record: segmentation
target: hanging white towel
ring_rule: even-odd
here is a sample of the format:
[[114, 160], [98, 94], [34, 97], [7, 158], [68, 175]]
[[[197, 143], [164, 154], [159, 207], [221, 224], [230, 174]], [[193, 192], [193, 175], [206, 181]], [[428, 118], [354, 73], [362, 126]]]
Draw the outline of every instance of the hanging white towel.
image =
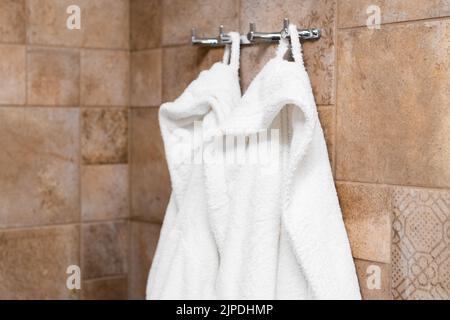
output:
[[[219, 125], [239, 102], [241, 95], [238, 76], [240, 41], [239, 33], [230, 33], [232, 45], [226, 48], [223, 62], [216, 63], [208, 71], [203, 71], [176, 101], [164, 104], [160, 108], [159, 118], [172, 185], [172, 192], [162, 228], [158, 245], [149, 276], [147, 287], [147, 299], [212, 299], [216, 297], [215, 283], [219, 262], [219, 258], [213, 234], [210, 227], [206, 204], [204, 174], [202, 163], [202, 148], [205, 140], [216, 134]], [[200, 136], [195, 134], [195, 130], [199, 130]]]
[[[303, 64], [301, 49], [296, 26], [290, 25], [289, 31], [294, 62], [282, 59], [288, 48], [287, 40], [281, 41], [276, 57], [269, 61], [251, 84], [241, 101], [221, 127], [221, 132], [229, 137], [254, 137], [259, 132], [264, 132], [270, 137], [270, 129], [279, 129], [279, 146], [267, 165], [251, 165], [248, 160], [244, 165], [205, 165], [205, 172], [208, 208], [213, 230], [220, 230], [216, 235], [220, 259], [219, 270], [215, 285], [217, 297], [223, 299], [361, 299], [352, 256], [337, 197], [325, 142], [308, 76]], [[252, 150], [262, 145], [253, 138], [246, 145], [247, 157], [252, 156]]]

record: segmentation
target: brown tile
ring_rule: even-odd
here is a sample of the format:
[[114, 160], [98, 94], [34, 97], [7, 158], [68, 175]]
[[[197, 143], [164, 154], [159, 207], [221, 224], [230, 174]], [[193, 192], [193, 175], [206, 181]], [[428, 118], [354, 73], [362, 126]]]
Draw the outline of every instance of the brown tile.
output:
[[153, 48], [159, 47], [161, 43], [162, 33], [162, 1], [158, 0], [130, 0], [130, 20], [131, 22], [130, 27], [131, 49], [134, 50]]
[[92, 279], [102, 277], [121, 275], [127, 272], [128, 223], [126, 222], [104, 222], [106, 223], [84, 224], [82, 227], [82, 249], [83, 247], [82, 272], [85, 279]]
[[152, 108], [137, 109], [133, 108], [131, 112], [131, 152], [131, 180], [131, 213], [132, 217], [146, 220], [152, 222], [162, 222], [170, 194], [171, 187], [170, 180], [165, 157], [164, 149], [158, 123], [158, 109]]
[[139, 107], [150, 106], [158, 106], [161, 104], [162, 84], [162, 49], [154, 49], [154, 50], [135, 52], [131, 54], [131, 105]]
[[339, 15], [338, 19], [340, 28], [359, 26], [365, 26], [370, 15], [374, 13], [371, 9], [368, 13], [369, 6], [374, 5], [379, 7], [381, 11], [381, 23], [388, 23], [412, 20], [416, 20], [448, 16], [450, 15], [450, 7], [448, 1], [436, 0], [419, 1], [391, 0], [387, 1], [383, 0], [338, 0]]
[[60, 45], [74, 47], [105, 48], [116, 48], [127, 49], [129, 46], [129, 5], [127, 0], [118, 0], [114, 1], [106, 0], [78, 0], [76, 4], [81, 8], [81, 30], [71, 30], [66, 27], [66, 22], [69, 16], [66, 11], [69, 6], [75, 4], [71, 0], [27, 0], [28, 24], [28, 42], [32, 44], [53, 45]]
[[391, 216], [391, 191], [389, 187], [374, 185], [367, 185], [348, 183], [337, 183], [337, 189], [345, 223], [349, 239], [352, 249], [352, 253], [355, 258], [386, 263], [390, 263], [391, 227], [390, 214]]
[[128, 185], [128, 165], [90, 165], [82, 167], [81, 186], [81, 209], [83, 221], [110, 220], [123, 218], [127, 218], [129, 214]]
[[81, 43], [81, 47], [96, 48], [112, 48], [129, 49], [130, 13], [129, 0], [84, 0], [82, 11], [82, 31], [83, 35]]
[[25, 43], [26, 34], [25, 7], [25, 0], [2, 0], [0, 3], [0, 42], [15, 43]]
[[434, 21], [385, 26], [380, 31], [372, 32], [364, 28], [340, 31], [338, 83], [337, 174], [338, 180], [373, 182], [381, 182], [391, 184], [442, 187], [450, 187], [450, 112], [449, 103], [450, 75], [448, 71], [450, 64], [449, 49], [450, 21]]
[[127, 300], [127, 277], [120, 277], [118, 278], [112, 278], [89, 280], [83, 282], [82, 291], [82, 299], [87, 300]]
[[13, 104], [17, 105], [24, 104], [26, 99], [26, 53], [25, 46], [13, 45], [0, 45], [0, 104]]
[[162, 41], [163, 45], [184, 44], [188, 44], [190, 40], [190, 30], [195, 27], [197, 31], [198, 36], [216, 36], [218, 33], [219, 24], [225, 25], [226, 30], [238, 30], [239, 22], [239, 0], [229, 0], [225, 1], [219, 0], [192, 0], [188, 1], [182, 0], [165, 0], [163, 3], [163, 24]]
[[0, 299], [77, 299], [80, 291], [67, 289], [66, 282], [68, 276], [66, 272], [67, 268], [72, 265], [79, 265], [79, 226], [60, 226], [47, 228], [11, 230], [0, 231]]
[[129, 53], [124, 51], [88, 50], [83, 50], [81, 54], [81, 100], [83, 105], [96, 106], [128, 106], [129, 102]]
[[128, 153], [128, 113], [126, 109], [118, 109], [104, 108], [102, 109], [92, 108], [82, 110], [82, 119], [81, 142], [82, 159], [85, 164], [108, 164], [127, 163]]
[[[317, 27], [322, 29], [322, 36], [319, 41], [303, 41], [303, 47], [305, 63], [312, 85], [317, 104], [322, 105], [329, 105], [335, 103], [334, 90], [335, 37], [334, 29], [336, 10], [336, 0], [311, 0], [299, 1], [295, 0], [281, 1], [257, 0], [241, 0], [240, 28], [242, 33], [248, 33], [250, 22], [256, 22], [256, 29], [264, 32], [281, 30], [284, 18], [289, 18], [292, 23], [296, 24], [298, 28], [306, 28]], [[242, 50], [241, 67], [242, 88], [245, 90], [256, 75], [270, 58], [274, 57], [277, 45], [262, 45], [247, 47]]]
[[87, 0], [76, 1], [81, 10], [81, 30], [69, 30], [66, 26], [66, 21], [69, 16], [66, 11], [70, 5], [74, 4], [72, 0], [26, 0], [27, 12], [27, 42], [31, 44], [56, 45], [60, 45], [74, 47], [80, 47], [83, 38], [84, 18], [84, 5]]
[[320, 121], [324, 134], [327, 146], [328, 153], [331, 165], [333, 166], [334, 141], [335, 135], [334, 113], [334, 109], [329, 107], [325, 107], [323, 108], [319, 108], [318, 111]]
[[28, 73], [28, 81], [27, 85], [28, 95], [28, 104], [37, 105], [70, 105], [75, 106], [79, 105], [80, 57], [78, 51], [59, 49], [32, 49], [28, 51], [27, 63]]
[[0, 184], [0, 228], [74, 222], [79, 221], [79, 179], [78, 160], [79, 146], [78, 142], [79, 132], [79, 112], [75, 109], [4, 107], [0, 109]]
[[145, 299], [146, 286], [149, 272], [152, 260], [155, 253], [157, 244], [159, 239], [159, 235], [161, 226], [156, 224], [152, 224], [140, 222], [131, 222], [131, 241], [129, 283], [129, 299]]
[[216, 62], [222, 61], [223, 53], [223, 49], [200, 48], [189, 46], [178, 47], [164, 48], [163, 51], [162, 63], [163, 67], [162, 82], [162, 94], [163, 102], [171, 101], [176, 99], [192, 81], [196, 79], [201, 71], [208, 69]]
[[390, 285], [390, 265], [382, 263], [370, 261], [355, 259], [355, 264], [360, 286], [361, 293], [363, 300], [392, 300], [392, 297]]
[[442, 299], [446, 300], [450, 299], [450, 191], [437, 191], [421, 189], [396, 188], [393, 200], [393, 233], [392, 256], [392, 292], [395, 299]]

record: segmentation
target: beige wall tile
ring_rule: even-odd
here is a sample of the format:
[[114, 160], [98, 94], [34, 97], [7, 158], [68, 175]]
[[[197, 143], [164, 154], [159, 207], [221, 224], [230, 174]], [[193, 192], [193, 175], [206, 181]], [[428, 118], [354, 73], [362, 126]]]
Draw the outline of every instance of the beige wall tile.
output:
[[82, 262], [82, 273], [85, 279], [91, 279], [103, 277], [122, 275], [127, 272], [128, 232], [129, 227], [128, 222], [120, 221], [115, 222], [111, 222], [88, 224], [82, 225], [82, 251], [83, 255]]
[[180, 47], [164, 48], [162, 62], [163, 67], [162, 72], [163, 72], [162, 77], [163, 82], [162, 89], [162, 94], [163, 102], [172, 101], [176, 99], [192, 81], [196, 79], [201, 71], [209, 69], [216, 62], [222, 61], [223, 55], [223, 49], [200, 48], [189, 46], [182, 46]]
[[439, 17], [450, 16], [450, 2], [447, 0], [414, 0], [416, 1], [408, 0], [338, 0], [339, 10], [339, 15], [338, 20], [340, 28], [359, 26], [365, 26], [368, 18], [372, 14], [367, 14], [368, 6], [375, 5], [380, 8], [381, 16], [381, 23], [388, 23], [412, 20], [416, 20]]
[[152, 106], [158, 106], [161, 104], [162, 84], [162, 49], [154, 49], [154, 50], [135, 52], [131, 54], [131, 105], [139, 107]]
[[327, 146], [328, 153], [331, 165], [334, 166], [333, 159], [334, 150], [335, 128], [335, 123], [334, 108], [327, 107], [325, 108], [319, 108], [318, 112], [320, 120]]
[[158, 243], [161, 226], [157, 224], [152, 224], [141, 222], [131, 222], [131, 239], [130, 258], [129, 287], [129, 299], [145, 299], [147, 280], [152, 260], [156, 250], [157, 243]]
[[78, 159], [79, 147], [78, 141], [79, 131], [79, 112], [75, 109], [63, 109], [8, 107], [2, 107], [0, 113], [0, 228], [22, 226], [75, 222], [79, 220], [79, 163]]
[[188, 44], [190, 40], [190, 30], [195, 27], [197, 31], [198, 36], [217, 36], [219, 25], [223, 24], [227, 31], [232, 30], [238, 30], [239, 24], [239, 0], [229, 0], [225, 1], [219, 0], [193, 0], [189, 1], [181, 0], [165, 0], [163, 3], [163, 22], [162, 45]]
[[338, 109], [337, 144], [337, 179], [345, 180], [421, 186], [450, 187], [450, 110], [449, 106], [450, 76], [448, 71], [450, 64], [449, 49], [450, 21], [434, 21], [386, 26], [376, 33], [365, 29], [339, 31]]
[[82, 287], [82, 299], [87, 300], [127, 300], [127, 277], [119, 277], [117, 278], [111, 278], [99, 279], [84, 281]]
[[361, 293], [363, 300], [392, 300], [392, 297], [390, 285], [390, 265], [382, 263], [370, 261], [367, 261], [356, 259], [355, 264], [360, 286]]
[[[334, 52], [335, 42], [334, 26], [336, 17], [336, 0], [313, 0], [299, 1], [295, 0], [281, 1], [257, 0], [242, 0], [240, 12], [240, 27], [243, 34], [248, 32], [250, 22], [255, 22], [257, 30], [264, 32], [277, 31], [281, 30], [284, 18], [288, 18], [300, 28], [307, 28], [316, 27], [322, 29], [322, 36], [319, 41], [303, 41], [303, 48], [305, 63], [312, 85], [317, 104], [322, 105], [329, 105], [335, 103], [334, 90], [334, 70], [335, 56]], [[248, 47], [242, 50], [241, 67], [242, 88], [245, 90], [256, 75], [270, 58], [274, 57], [277, 45], [273, 44], [268, 46], [260, 45]]]
[[80, 67], [80, 57], [78, 51], [59, 49], [39, 49], [33, 48], [28, 51], [27, 56], [28, 61], [27, 63], [28, 75], [27, 80], [28, 100], [28, 104], [37, 105], [70, 105], [75, 106], [79, 105]]
[[162, 0], [130, 0], [130, 11], [131, 16], [130, 18], [131, 22], [130, 27], [131, 49], [135, 50], [153, 48], [159, 47], [161, 43], [162, 33]]
[[393, 200], [393, 233], [392, 256], [392, 290], [394, 299], [450, 299], [450, 208], [450, 191], [419, 189], [396, 188]]
[[80, 47], [83, 39], [84, 16], [83, 11], [86, 0], [76, 1], [82, 11], [81, 30], [69, 30], [66, 25], [66, 21], [69, 16], [66, 12], [67, 8], [74, 3], [72, 0], [26, 0], [27, 12], [27, 42], [31, 44], [54, 45], [60, 45], [74, 47]]
[[28, 24], [28, 28], [27, 32], [28, 42], [32, 44], [51, 45], [60, 45], [74, 47], [105, 48], [116, 48], [127, 49], [129, 46], [129, 4], [127, 0], [78, 0], [76, 4], [81, 8], [81, 30], [69, 30], [66, 25], [66, 21], [69, 16], [66, 12], [67, 8], [74, 3], [70, 0], [27, 0]]
[[137, 109], [133, 108], [131, 112], [131, 163], [130, 167], [131, 173], [131, 213], [132, 217], [146, 220], [152, 222], [162, 222], [170, 194], [171, 188], [162, 139], [160, 133], [158, 121], [158, 109], [152, 108]]
[[26, 34], [25, 5], [25, 0], [2, 0], [0, 3], [0, 42], [17, 43], [25, 43]]
[[85, 0], [82, 10], [82, 28], [83, 36], [81, 46], [87, 48], [112, 48], [129, 49], [130, 21], [130, 13], [129, 0]]
[[0, 104], [13, 104], [17, 105], [24, 104], [26, 99], [26, 52], [25, 46], [15, 45], [0, 45]]
[[83, 105], [96, 106], [129, 106], [129, 82], [130, 78], [129, 57], [129, 52], [123, 51], [88, 50], [83, 50], [81, 54], [81, 101]]
[[374, 185], [367, 185], [348, 183], [337, 183], [337, 189], [341, 207], [349, 239], [352, 249], [352, 253], [355, 258], [386, 263], [390, 263], [391, 229], [391, 191], [389, 187]]
[[81, 209], [83, 221], [107, 220], [127, 218], [129, 214], [129, 202], [128, 195], [129, 191], [128, 184], [128, 165], [90, 165], [82, 167], [81, 186]]
[[86, 164], [107, 164], [128, 163], [128, 111], [125, 109], [116, 109], [106, 108], [100, 109], [94, 108], [82, 109], [81, 120], [82, 125], [81, 134], [81, 149], [83, 162]]
[[60, 226], [32, 229], [0, 230], [0, 299], [79, 299], [79, 291], [72, 291], [67, 289], [66, 284], [67, 277], [66, 270], [71, 265], [79, 265], [79, 226]]

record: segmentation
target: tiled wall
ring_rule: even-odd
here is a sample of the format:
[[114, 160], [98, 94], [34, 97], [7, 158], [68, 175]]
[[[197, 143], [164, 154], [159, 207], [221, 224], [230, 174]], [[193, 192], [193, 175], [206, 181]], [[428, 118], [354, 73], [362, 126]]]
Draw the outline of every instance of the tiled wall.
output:
[[[129, 42], [129, 0], [0, 0], [0, 299], [66, 299], [127, 298], [128, 250], [129, 241], [128, 112], [130, 91]], [[66, 7], [77, 3], [82, 9], [82, 30], [68, 30], [66, 26]], [[66, 287], [66, 268], [70, 265], [81, 266], [82, 291], [69, 291]]]
[[[321, 27], [324, 36], [318, 41], [303, 43], [304, 54], [326, 138], [339, 196], [364, 298], [379, 299], [450, 298], [450, 110], [448, 106], [450, 87], [450, 8], [448, 1], [392, 0], [266, 0], [0, 0], [0, 192], [0, 270], [10, 270], [0, 275], [0, 298], [143, 298], [148, 271], [154, 253], [170, 192], [169, 180], [157, 118], [159, 104], [177, 97], [202, 69], [221, 59], [223, 50], [195, 48], [189, 45], [189, 30], [195, 26], [199, 35], [216, 35], [220, 23], [228, 30], [248, 31], [248, 22], [255, 22], [260, 30], [280, 30], [284, 16], [301, 27]], [[241, 82], [243, 90], [274, 52], [275, 45], [242, 48]], [[65, 267], [71, 264], [81, 264], [84, 279], [82, 293], [71, 293], [65, 289]], [[65, 27], [65, 8], [76, 1], [84, 11], [82, 31], [68, 31]], [[380, 5], [382, 16], [381, 30], [370, 30], [365, 27], [367, 5]], [[380, 289], [369, 289], [373, 279], [373, 270], [380, 270]]]
[[[131, 126], [131, 164], [132, 214], [136, 228], [147, 226], [136, 238], [133, 268], [139, 268], [137, 259], [142, 259], [141, 244], [150, 241], [156, 244], [158, 226], [162, 219], [165, 205], [168, 200], [167, 175], [160, 170], [165, 166], [160, 142], [149, 142], [148, 137], [157, 137], [157, 109], [147, 107], [176, 98], [198, 73], [220, 59], [221, 49], [200, 49], [189, 46], [189, 29], [196, 26], [199, 35], [215, 35], [219, 24], [224, 24], [226, 29], [248, 32], [248, 22], [255, 22], [259, 30], [280, 30], [284, 16], [301, 27], [321, 27], [324, 35], [318, 42], [304, 42], [305, 61], [312, 83], [334, 170], [337, 188], [357, 268], [362, 293], [365, 299], [450, 298], [450, 228], [450, 111], [448, 104], [450, 57], [450, 5], [448, 1], [372, 0], [298, 0], [278, 1], [248, 0], [131, 0], [131, 36], [133, 74], [132, 99], [132, 107]], [[274, 53], [274, 46], [259, 45], [242, 49], [241, 66], [241, 83], [244, 91], [254, 76]], [[368, 5], [379, 5], [383, 21], [380, 30], [369, 30], [366, 26]], [[140, 273], [145, 275], [152, 256], [148, 255]], [[380, 289], [373, 289], [374, 277], [380, 275]]]

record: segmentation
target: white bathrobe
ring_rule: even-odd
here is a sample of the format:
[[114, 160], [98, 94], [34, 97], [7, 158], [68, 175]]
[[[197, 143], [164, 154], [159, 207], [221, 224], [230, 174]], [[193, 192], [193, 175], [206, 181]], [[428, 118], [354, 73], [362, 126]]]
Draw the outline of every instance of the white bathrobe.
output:
[[[286, 41], [281, 42], [277, 56], [268, 63], [254, 80], [245, 94], [236, 104], [230, 103], [229, 108], [221, 109], [217, 107], [179, 111], [173, 104], [161, 108], [161, 123], [171, 174], [175, 200], [170, 202], [149, 281], [148, 298], [171, 299], [361, 299], [352, 257], [334, 185], [322, 129], [320, 125], [310, 83], [303, 64], [295, 26], [290, 26], [294, 63], [282, 59], [287, 47]], [[177, 137], [172, 129], [182, 124], [184, 129], [202, 111], [204, 117], [202, 146], [204, 150], [214, 150], [214, 155], [227, 157], [226, 152], [214, 148], [212, 137], [219, 135], [245, 137], [245, 153], [247, 161], [243, 163], [205, 163], [195, 166], [185, 166], [183, 172], [171, 163], [174, 159], [171, 149]], [[260, 145], [254, 138], [256, 133], [279, 128], [279, 148], [276, 152], [276, 161], [271, 160], [267, 165], [249, 163], [249, 158]], [[214, 119], [209, 126], [208, 118]], [[217, 104], [218, 99], [209, 103]]]

